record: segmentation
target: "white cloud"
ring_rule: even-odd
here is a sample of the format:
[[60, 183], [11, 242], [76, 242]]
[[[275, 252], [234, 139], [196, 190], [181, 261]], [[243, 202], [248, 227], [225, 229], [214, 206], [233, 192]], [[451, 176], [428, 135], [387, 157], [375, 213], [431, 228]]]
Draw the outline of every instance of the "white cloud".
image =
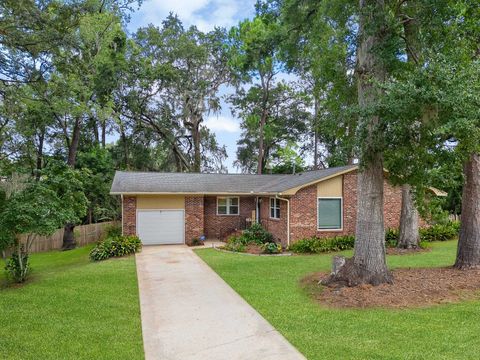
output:
[[240, 126], [238, 120], [230, 117], [224, 116], [211, 116], [205, 120], [204, 125], [212, 131], [216, 133], [219, 132], [236, 133], [240, 132]]

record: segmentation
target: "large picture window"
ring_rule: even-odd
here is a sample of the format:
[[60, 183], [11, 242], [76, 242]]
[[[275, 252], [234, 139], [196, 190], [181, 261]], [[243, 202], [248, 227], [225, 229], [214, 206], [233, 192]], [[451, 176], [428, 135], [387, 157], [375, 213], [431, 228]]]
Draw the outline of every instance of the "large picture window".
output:
[[323, 230], [338, 230], [342, 229], [342, 198], [318, 198], [318, 229]]
[[239, 198], [237, 197], [217, 197], [217, 215], [238, 215], [239, 213]]
[[273, 198], [270, 198], [270, 217], [276, 219], [280, 219], [280, 199], [271, 197]]

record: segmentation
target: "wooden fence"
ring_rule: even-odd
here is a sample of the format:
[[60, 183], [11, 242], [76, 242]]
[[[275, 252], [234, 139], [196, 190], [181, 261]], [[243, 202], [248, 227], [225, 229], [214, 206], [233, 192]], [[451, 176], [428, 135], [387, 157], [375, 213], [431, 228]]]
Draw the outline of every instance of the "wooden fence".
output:
[[[112, 222], [107, 222], [85, 225], [76, 226], [74, 230], [75, 238], [77, 246], [81, 246], [96, 242], [104, 236], [108, 226], [118, 224], [118, 222], [110, 221]], [[53, 235], [45, 237], [46, 236], [37, 236], [33, 242], [29, 252], [33, 253], [61, 249], [63, 238], [64, 230], [63, 228], [56, 231]], [[26, 241], [26, 235], [21, 238], [22, 242]]]

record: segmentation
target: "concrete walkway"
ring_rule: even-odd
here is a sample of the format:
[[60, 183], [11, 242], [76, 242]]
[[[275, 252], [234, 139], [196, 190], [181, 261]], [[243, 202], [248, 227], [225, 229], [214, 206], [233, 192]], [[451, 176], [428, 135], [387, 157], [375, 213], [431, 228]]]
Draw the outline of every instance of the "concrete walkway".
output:
[[198, 359], [203, 360], [254, 360], [258, 359], [293, 360], [306, 359], [298, 351], [197, 256], [188, 247], [180, 245], [170, 246], [146, 246], [136, 257], [140, 294], [142, 329], [146, 360]]

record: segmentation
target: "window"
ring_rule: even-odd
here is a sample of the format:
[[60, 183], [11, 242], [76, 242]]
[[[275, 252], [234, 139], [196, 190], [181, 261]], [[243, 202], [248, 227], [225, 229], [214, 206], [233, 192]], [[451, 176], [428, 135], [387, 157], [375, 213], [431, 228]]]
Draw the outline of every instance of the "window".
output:
[[217, 197], [217, 215], [238, 215], [239, 213], [239, 198], [237, 197]]
[[270, 198], [270, 217], [276, 219], [280, 219], [280, 199], [274, 198]]
[[318, 229], [323, 230], [338, 230], [342, 229], [342, 198], [318, 198]]

